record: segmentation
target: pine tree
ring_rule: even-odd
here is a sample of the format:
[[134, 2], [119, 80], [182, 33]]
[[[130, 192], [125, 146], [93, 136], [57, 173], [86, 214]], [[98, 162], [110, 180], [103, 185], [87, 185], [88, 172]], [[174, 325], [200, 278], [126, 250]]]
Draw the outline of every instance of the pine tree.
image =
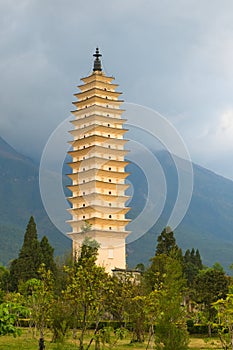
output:
[[175, 240], [174, 234], [170, 227], [166, 227], [158, 237], [157, 240], [156, 254], [155, 255], [165, 254], [165, 255], [173, 257], [181, 261], [182, 261], [182, 252], [181, 250], [176, 243], [176, 238]]
[[192, 248], [191, 253], [189, 249], [187, 249], [184, 255], [184, 259], [183, 268], [185, 276], [187, 280], [189, 288], [190, 286], [191, 288], [195, 279], [195, 278], [199, 272], [203, 267], [203, 266], [200, 254], [198, 249], [197, 248], [196, 252], [194, 248]]
[[203, 265], [199, 250], [197, 248], [195, 258], [195, 264], [199, 270], [203, 269]]
[[12, 262], [10, 267], [11, 285], [11, 289], [16, 290], [18, 285], [19, 281], [23, 281], [24, 282], [31, 278], [38, 278], [38, 271], [39, 267], [42, 262], [42, 256], [40, 246], [38, 239], [36, 225], [33, 217], [31, 216], [25, 232], [23, 244], [19, 254], [19, 257]]
[[54, 248], [50, 245], [47, 237], [45, 236], [44, 236], [41, 241], [40, 244], [41, 253], [42, 257], [42, 261], [44, 265], [46, 270], [50, 270], [54, 275], [56, 272], [56, 265], [54, 259]]

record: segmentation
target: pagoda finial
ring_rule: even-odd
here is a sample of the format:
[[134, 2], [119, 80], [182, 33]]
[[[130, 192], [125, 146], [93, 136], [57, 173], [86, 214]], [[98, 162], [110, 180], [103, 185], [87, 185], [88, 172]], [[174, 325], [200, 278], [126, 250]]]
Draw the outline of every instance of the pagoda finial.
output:
[[95, 54], [92, 55], [95, 57], [93, 71], [102, 71], [101, 64], [101, 62], [99, 58], [99, 57], [103, 56], [99, 53], [99, 49], [97, 46]]

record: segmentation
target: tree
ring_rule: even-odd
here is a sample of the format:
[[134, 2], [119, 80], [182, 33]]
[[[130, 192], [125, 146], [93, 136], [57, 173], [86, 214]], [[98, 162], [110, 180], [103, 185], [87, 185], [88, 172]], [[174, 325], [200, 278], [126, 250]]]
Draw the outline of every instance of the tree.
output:
[[65, 298], [70, 301], [73, 310], [72, 319], [74, 323], [73, 328], [80, 328], [79, 343], [79, 349], [84, 350], [84, 337], [90, 325], [94, 323], [94, 333], [85, 349], [89, 349], [98, 332], [99, 323], [104, 312], [105, 302], [110, 292], [112, 294], [112, 285], [108, 276], [103, 267], [98, 266], [95, 264], [98, 252], [98, 244], [96, 241], [89, 239], [85, 239], [82, 245], [80, 254], [77, 262], [71, 267], [67, 267], [68, 281], [67, 287], [63, 294]]
[[228, 278], [223, 271], [210, 268], [205, 270], [201, 270], [195, 279], [194, 288], [195, 291], [194, 298], [196, 302], [203, 306], [203, 310], [206, 316], [208, 324], [208, 328], [209, 336], [211, 336], [211, 324], [213, 321], [216, 314], [215, 310], [212, 304], [221, 298], [225, 299], [228, 291], [229, 282]]
[[196, 277], [199, 272], [203, 267], [201, 258], [198, 248], [195, 252], [194, 248], [192, 248], [191, 253], [189, 249], [187, 249], [184, 255], [183, 262], [184, 273], [187, 280], [188, 287], [191, 288], [192, 288], [194, 281]]
[[51, 271], [55, 276], [56, 273], [56, 265], [54, 259], [54, 248], [50, 245], [47, 237], [45, 235], [40, 242], [41, 255], [42, 255], [41, 259], [46, 269]]
[[54, 254], [54, 248], [51, 247], [46, 236], [45, 235], [39, 243], [36, 225], [33, 217], [31, 216], [27, 226], [26, 231], [24, 237], [24, 241], [19, 254], [18, 258], [13, 260], [10, 266], [10, 290], [17, 290], [19, 286], [19, 283], [23, 283], [30, 279], [34, 278], [38, 279], [39, 277], [38, 271], [41, 264], [44, 263], [44, 268], [51, 271], [55, 276], [56, 272], [56, 265], [54, 261], [53, 252]]
[[166, 254], [164, 255], [172, 256], [177, 259], [183, 260], [182, 259], [182, 252], [181, 250], [176, 243], [176, 238], [175, 240], [174, 234], [170, 227], [166, 227], [158, 237], [157, 240], [157, 244], [156, 251], [155, 255]]
[[40, 244], [38, 240], [36, 225], [33, 217], [31, 216], [27, 226], [22, 247], [19, 254], [19, 257], [12, 262], [10, 267], [11, 289], [16, 290], [18, 286], [20, 280], [24, 282], [32, 278], [38, 278], [38, 270], [40, 265], [42, 261], [42, 257], [41, 253]]
[[170, 257], [178, 261], [182, 266], [183, 262], [182, 250], [178, 246], [175, 239], [174, 234], [170, 227], [166, 227], [158, 237], [157, 240], [157, 244], [155, 252], [155, 256], [151, 260], [151, 264], [144, 274], [145, 279], [145, 283], [149, 290], [156, 288], [155, 283], [158, 282], [158, 275], [160, 279], [159, 283], [162, 283], [162, 280], [164, 273], [166, 257]]
[[122, 327], [123, 323], [124, 325], [129, 324], [132, 330], [132, 338], [131, 342], [143, 342], [146, 326], [145, 320], [144, 303], [144, 290], [143, 285], [140, 281], [136, 280], [133, 273], [128, 272], [120, 275], [114, 276], [111, 278], [112, 284], [112, 292], [107, 300], [106, 305], [106, 311], [113, 316], [113, 319], [118, 321]]
[[217, 328], [219, 337], [222, 344], [223, 349], [231, 349], [233, 350], [233, 290], [232, 285], [229, 289], [229, 293], [227, 295], [226, 299], [221, 298], [214, 303], [213, 302], [213, 306], [217, 312], [218, 322], [219, 320], [220, 327]]
[[53, 277], [50, 270], [46, 270], [45, 265], [43, 264], [39, 267], [38, 274], [40, 279], [33, 278], [29, 280], [27, 280], [25, 284], [21, 286], [25, 296], [26, 303], [30, 310], [30, 315], [31, 319], [40, 333], [40, 337], [39, 344], [44, 344], [44, 338], [45, 330], [51, 321], [51, 312], [54, 299], [53, 290]]
[[154, 288], [146, 298], [146, 312], [148, 321], [150, 328], [150, 339], [154, 335], [154, 342], [157, 349], [169, 350], [174, 349], [184, 350], [188, 349], [188, 341], [189, 341], [186, 324], [186, 316], [185, 309], [182, 305], [183, 296], [185, 284], [185, 281], [183, 277], [182, 264], [177, 260], [164, 254], [155, 257], [153, 263], [157, 262], [160, 266], [163, 259], [163, 263], [162, 270], [159, 265], [156, 271]]
[[0, 265], [0, 291], [8, 292], [9, 291], [10, 279], [10, 274], [9, 270], [5, 267]]

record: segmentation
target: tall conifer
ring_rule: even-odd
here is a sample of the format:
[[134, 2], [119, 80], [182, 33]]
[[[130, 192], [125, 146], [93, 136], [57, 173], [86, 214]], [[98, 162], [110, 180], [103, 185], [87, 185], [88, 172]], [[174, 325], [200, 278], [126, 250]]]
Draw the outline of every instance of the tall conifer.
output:
[[12, 290], [18, 289], [17, 288], [19, 281], [23, 281], [24, 282], [31, 278], [38, 278], [38, 271], [39, 267], [42, 262], [42, 256], [40, 246], [38, 239], [36, 225], [33, 217], [31, 216], [27, 226], [22, 247], [19, 254], [19, 257], [13, 261], [10, 268], [10, 272], [12, 284]]

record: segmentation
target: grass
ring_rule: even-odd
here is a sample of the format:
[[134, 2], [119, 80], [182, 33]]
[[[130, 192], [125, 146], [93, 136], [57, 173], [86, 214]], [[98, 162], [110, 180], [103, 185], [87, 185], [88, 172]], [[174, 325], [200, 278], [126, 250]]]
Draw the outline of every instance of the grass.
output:
[[[22, 334], [20, 337], [14, 338], [11, 336], [4, 336], [0, 337], [0, 350], [38, 350], [38, 339], [33, 338], [32, 331], [28, 329], [24, 329]], [[216, 337], [209, 340], [204, 337], [191, 337], [190, 341], [189, 350], [218, 350], [222, 349], [219, 342]], [[78, 349], [78, 340], [73, 340], [70, 336], [63, 344], [55, 343], [51, 343], [51, 334], [48, 333], [45, 339], [46, 350], [71, 350]], [[121, 350], [146, 350], [146, 342], [142, 344], [130, 344], [130, 337], [125, 339], [118, 342], [114, 349]], [[92, 346], [90, 350], [94, 350], [94, 346]], [[148, 350], [153, 349], [152, 345]], [[106, 349], [110, 349], [107, 346]]]

